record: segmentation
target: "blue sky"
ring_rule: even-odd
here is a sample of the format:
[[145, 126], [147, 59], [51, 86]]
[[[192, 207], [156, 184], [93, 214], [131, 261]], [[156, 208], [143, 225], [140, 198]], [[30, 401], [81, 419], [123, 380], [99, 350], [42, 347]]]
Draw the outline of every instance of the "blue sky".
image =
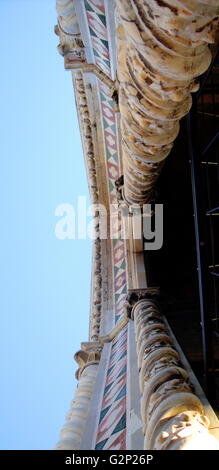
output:
[[80, 342], [88, 340], [88, 326], [91, 260], [91, 240], [58, 240], [55, 236], [55, 209], [61, 202], [76, 205], [77, 195], [88, 195], [86, 179], [70, 73], [64, 70], [63, 59], [56, 50], [58, 39], [53, 30], [56, 21], [55, 0], [0, 0], [0, 5], [2, 36], [3, 40], [1, 51], [1, 137], [0, 141], [1, 155], [0, 187], [1, 205], [0, 283], [1, 341], [0, 358], [1, 362], [0, 449], [50, 449], [55, 445], [76, 386], [74, 375], [76, 368], [73, 358], [74, 352], [80, 348]]

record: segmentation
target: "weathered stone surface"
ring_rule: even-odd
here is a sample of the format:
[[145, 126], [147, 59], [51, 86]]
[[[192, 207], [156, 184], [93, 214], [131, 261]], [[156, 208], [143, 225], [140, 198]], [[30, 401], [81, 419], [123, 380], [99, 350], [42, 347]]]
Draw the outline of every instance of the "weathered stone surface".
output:
[[71, 408], [66, 417], [66, 422], [62, 428], [60, 434], [60, 439], [55, 448], [57, 450], [79, 450], [80, 448], [82, 438], [85, 428], [91, 399], [96, 381], [98, 368], [102, 347], [98, 342], [81, 343], [81, 350], [76, 353], [74, 357], [79, 365], [79, 368], [75, 375], [79, 380], [77, 389], [76, 389], [74, 398], [71, 403]]
[[219, 449], [219, 442], [208, 432], [209, 421], [205, 414], [204, 408], [199, 398], [195, 395], [193, 386], [190, 381], [188, 372], [181, 362], [179, 353], [175, 348], [167, 327], [155, 301], [143, 299], [138, 301], [132, 308], [132, 314], [135, 324], [139, 377], [141, 395], [141, 411], [144, 435], [144, 448], [158, 450]]
[[[90, 189], [91, 202], [96, 205], [99, 201], [99, 194], [97, 180], [95, 157], [93, 142], [92, 127], [92, 123], [91, 121], [82, 72], [74, 72], [74, 86], [76, 97], [77, 106], [83, 138], [83, 142], [88, 170], [88, 181]], [[101, 303], [102, 289], [101, 258], [101, 240], [99, 235], [98, 237], [100, 220], [100, 212], [97, 210], [94, 217], [94, 230], [96, 238], [94, 242], [93, 249], [93, 290], [94, 294], [93, 297], [90, 335], [91, 341], [97, 341], [99, 336], [100, 323], [101, 317]]]
[[219, 4], [218, 0], [207, 1], [181, 0], [166, 1], [156, 0], [116, 0], [117, 10], [117, 47], [119, 88], [118, 92], [121, 117], [122, 145], [124, 168], [124, 198], [130, 203], [139, 203], [150, 202], [153, 196], [153, 189], [165, 159], [169, 154], [179, 130], [179, 120], [190, 110], [192, 102], [191, 93], [197, 91], [198, 85], [196, 78], [209, 67], [211, 60], [211, 54], [207, 44], [216, 41], [218, 34], [218, 27]]
[[58, 17], [58, 23], [55, 27], [55, 33], [60, 37], [60, 42], [57, 48], [59, 52], [62, 56], [68, 56], [72, 60], [76, 60], [85, 61], [85, 57], [84, 46], [83, 42], [81, 38], [80, 31], [75, 10], [74, 3], [72, 0], [56, 0], [56, 6]]

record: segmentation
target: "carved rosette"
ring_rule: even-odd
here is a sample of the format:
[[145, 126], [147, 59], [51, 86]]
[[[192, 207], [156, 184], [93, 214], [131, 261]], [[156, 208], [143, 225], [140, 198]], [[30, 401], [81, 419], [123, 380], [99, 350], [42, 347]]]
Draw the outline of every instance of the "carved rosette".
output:
[[214, 42], [218, 35], [218, 26], [219, 4], [218, 0], [164, 0], [116, 0], [117, 10], [116, 16], [117, 28], [117, 45], [119, 96], [119, 105], [121, 116], [122, 145], [125, 187], [124, 191], [125, 199], [131, 203], [141, 203], [150, 202], [153, 195], [153, 189], [165, 159], [169, 154], [179, 130], [179, 121], [190, 109], [192, 103], [191, 92], [198, 90], [198, 85], [195, 79], [209, 67], [211, 60], [211, 54], [207, 44]]
[[76, 353], [74, 357], [79, 365], [79, 368], [76, 373], [76, 377], [78, 378], [78, 386], [76, 390], [74, 398], [72, 401], [70, 410], [66, 416], [66, 422], [60, 432], [60, 440], [56, 445], [55, 450], [79, 450], [81, 445], [83, 434], [85, 430], [92, 394], [95, 386], [102, 346], [95, 342], [89, 342], [87, 343], [82, 343], [82, 349]]
[[180, 360], [180, 354], [175, 348], [166, 323], [159, 310], [157, 303], [151, 300], [143, 299], [138, 301], [132, 308], [132, 318], [134, 318], [136, 335], [140, 390], [141, 394], [141, 412], [144, 436], [144, 449], [159, 450], [214, 449], [219, 449], [219, 444], [215, 437], [208, 432], [209, 421], [205, 414], [204, 408], [200, 400], [194, 393], [194, 388], [190, 381], [188, 373]]

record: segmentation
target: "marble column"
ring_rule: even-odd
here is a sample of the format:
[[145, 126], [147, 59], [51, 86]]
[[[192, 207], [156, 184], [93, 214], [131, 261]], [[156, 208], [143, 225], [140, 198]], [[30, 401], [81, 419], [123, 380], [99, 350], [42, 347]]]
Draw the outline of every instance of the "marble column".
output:
[[209, 431], [209, 420], [206, 415], [204, 407], [201, 401], [194, 391], [194, 387], [190, 380], [189, 373], [181, 361], [180, 352], [176, 349], [167, 324], [159, 309], [157, 301], [146, 299], [140, 299], [132, 306], [131, 315], [135, 325], [136, 341], [141, 399], [141, 415], [143, 424], [144, 440], [144, 449], [157, 450], [178, 450], [219, 449], [219, 442]]
[[179, 131], [179, 121], [190, 110], [192, 103], [191, 92], [198, 91], [199, 85], [196, 79], [209, 68], [211, 60], [211, 53], [208, 45], [217, 41], [219, 29], [218, 17], [219, 13], [219, 0], [149, 0], [116, 0], [117, 12], [116, 16], [117, 32], [117, 66], [119, 107], [121, 116], [122, 149], [124, 173], [124, 194], [126, 199], [130, 204], [135, 203], [143, 204], [153, 200], [155, 184], [165, 160], [171, 150], [174, 141]]
[[79, 450], [80, 448], [86, 426], [87, 419], [89, 412], [91, 399], [95, 385], [102, 346], [101, 346], [96, 342], [89, 342], [87, 343], [82, 343], [82, 349], [75, 354], [75, 360], [79, 363], [79, 368], [76, 373], [76, 377], [78, 380], [78, 386], [75, 392], [74, 398], [71, 403], [71, 407], [66, 417], [66, 421], [60, 432], [60, 441], [55, 445], [55, 450]]

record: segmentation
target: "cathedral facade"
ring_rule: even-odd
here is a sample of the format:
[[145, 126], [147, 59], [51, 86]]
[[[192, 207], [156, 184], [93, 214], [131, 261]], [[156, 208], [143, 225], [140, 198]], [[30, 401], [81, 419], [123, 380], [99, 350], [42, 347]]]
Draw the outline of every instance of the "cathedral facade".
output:
[[[78, 385], [55, 449], [84, 450], [154, 450], [219, 449], [219, 431], [217, 413], [217, 364], [219, 358], [216, 341], [218, 315], [217, 248], [213, 242], [212, 220], [209, 246], [214, 248], [214, 259], [208, 263], [210, 274], [204, 271], [204, 256], [208, 235], [205, 241], [199, 194], [203, 195], [197, 168], [197, 142], [194, 125], [204, 137], [204, 148], [211, 144], [211, 153], [200, 157], [198, 162], [215, 170], [218, 163], [215, 148], [218, 133], [217, 48], [219, 4], [218, 0], [57, 0], [56, 4], [58, 21], [55, 31], [59, 38], [58, 52], [64, 57], [64, 67], [72, 74], [72, 78], [91, 200], [94, 210], [94, 230], [89, 340], [81, 343], [81, 350], [76, 353]], [[209, 211], [216, 207], [217, 181], [211, 183], [213, 203]], [[206, 220], [215, 219], [210, 211]], [[192, 96], [197, 97], [192, 107]]]

